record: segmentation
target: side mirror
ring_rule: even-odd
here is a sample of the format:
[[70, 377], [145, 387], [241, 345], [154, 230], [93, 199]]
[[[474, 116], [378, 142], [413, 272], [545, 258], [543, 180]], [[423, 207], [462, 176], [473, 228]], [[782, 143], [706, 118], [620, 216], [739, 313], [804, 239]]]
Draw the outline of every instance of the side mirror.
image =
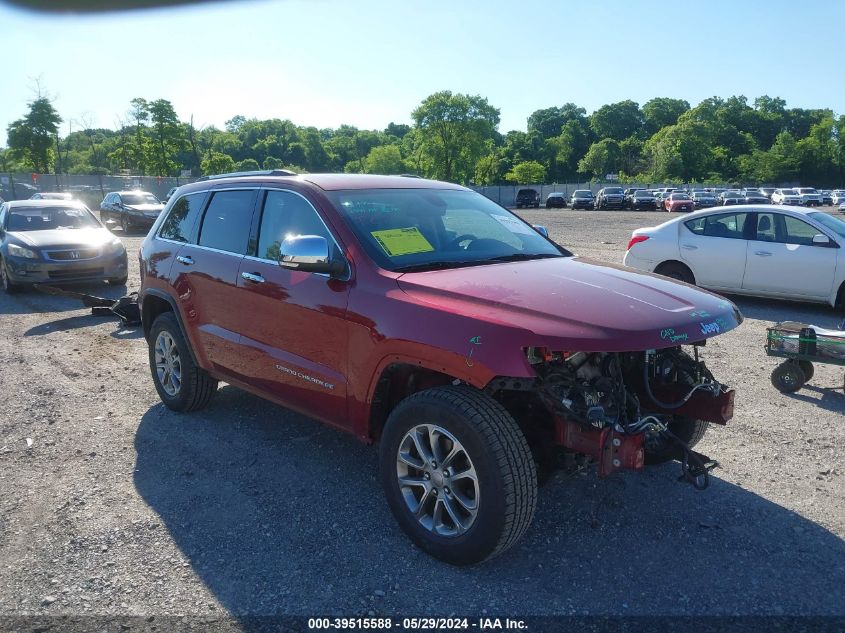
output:
[[286, 237], [280, 246], [279, 266], [286, 268], [306, 272], [322, 273], [334, 276], [341, 275], [345, 267], [342, 261], [330, 261], [328, 241], [323, 237], [312, 235], [296, 235]]
[[822, 234], [815, 234], [812, 241], [813, 245], [822, 246], [829, 246], [831, 243], [830, 239], [826, 235]]
[[548, 239], [549, 235], [548, 231], [546, 227], [542, 225], [532, 225], [535, 230], [543, 236]]

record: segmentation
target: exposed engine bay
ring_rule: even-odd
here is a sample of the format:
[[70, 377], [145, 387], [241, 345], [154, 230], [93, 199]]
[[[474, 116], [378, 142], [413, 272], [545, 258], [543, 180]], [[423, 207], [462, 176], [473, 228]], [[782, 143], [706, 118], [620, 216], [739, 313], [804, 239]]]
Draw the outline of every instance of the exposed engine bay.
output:
[[613, 353], [603, 352], [551, 352], [544, 348], [528, 348], [525, 355], [538, 376], [537, 392], [541, 400], [554, 416], [557, 429], [557, 443], [571, 450], [591, 455], [599, 460], [599, 475], [603, 476], [620, 468], [640, 469], [650, 453], [660, 452], [680, 461], [683, 469], [682, 476], [701, 489], [707, 486], [709, 472], [717, 463], [691, 449], [699, 438], [687, 431], [686, 436], [679, 431], [710, 422], [724, 425], [733, 413], [733, 392], [716, 380], [699, 358], [697, 345], [688, 354], [680, 347], [638, 352]]

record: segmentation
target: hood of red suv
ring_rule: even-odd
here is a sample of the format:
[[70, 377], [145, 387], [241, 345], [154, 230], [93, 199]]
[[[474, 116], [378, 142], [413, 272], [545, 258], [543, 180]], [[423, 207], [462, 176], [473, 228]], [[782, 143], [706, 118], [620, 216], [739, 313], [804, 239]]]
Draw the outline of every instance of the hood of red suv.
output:
[[565, 257], [416, 273], [406, 273], [397, 279], [400, 288], [416, 301], [456, 314], [523, 331], [526, 345], [543, 345], [559, 351], [635, 351], [668, 347], [702, 340], [733, 329], [743, 320], [740, 312], [732, 303], [717, 295], [664, 277], [580, 258]]

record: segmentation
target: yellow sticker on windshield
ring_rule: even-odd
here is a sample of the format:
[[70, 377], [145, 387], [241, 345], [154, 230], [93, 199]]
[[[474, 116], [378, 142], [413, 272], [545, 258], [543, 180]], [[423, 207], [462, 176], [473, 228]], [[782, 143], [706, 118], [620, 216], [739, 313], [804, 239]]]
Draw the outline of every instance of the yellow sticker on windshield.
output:
[[434, 249], [417, 227], [404, 228], [376, 231], [370, 233], [378, 242], [387, 254], [392, 257], [433, 251]]

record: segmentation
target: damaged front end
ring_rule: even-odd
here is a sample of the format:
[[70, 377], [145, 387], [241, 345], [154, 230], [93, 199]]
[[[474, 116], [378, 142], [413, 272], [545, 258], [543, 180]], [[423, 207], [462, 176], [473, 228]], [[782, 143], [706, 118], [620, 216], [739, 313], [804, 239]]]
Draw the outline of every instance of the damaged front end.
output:
[[[553, 443], [571, 456], [596, 462], [599, 477], [604, 477], [620, 469], [640, 470], [648, 463], [659, 463], [676, 459], [682, 464], [682, 478], [701, 490], [709, 484], [709, 473], [718, 463], [692, 449], [710, 423], [725, 424], [733, 415], [734, 391], [717, 381], [699, 358], [700, 342], [692, 345], [689, 354], [681, 346], [636, 352], [560, 352], [538, 347], [526, 348], [525, 355], [537, 377], [522, 389], [531, 392], [542, 409], [542, 417], [553, 421]], [[539, 415], [535, 405], [531, 416], [536, 420]]]

